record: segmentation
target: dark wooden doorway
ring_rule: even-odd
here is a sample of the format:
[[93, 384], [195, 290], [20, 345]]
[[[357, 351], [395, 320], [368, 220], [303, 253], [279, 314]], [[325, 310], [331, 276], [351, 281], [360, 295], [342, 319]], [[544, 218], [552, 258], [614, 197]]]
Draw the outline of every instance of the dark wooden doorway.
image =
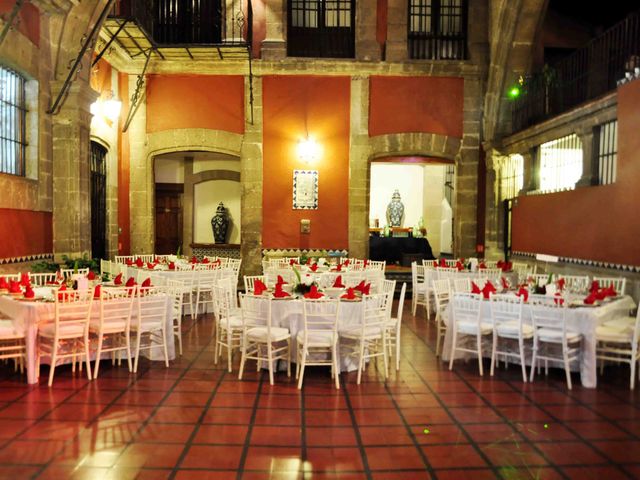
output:
[[183, 210], [183, 194], [184, 186], [181, 184], [175, 184], [157, 183], [155, 193], [156, 197], [155, 232], [155, 252], [158, 254], [176, 254], [178, 248], [182, 246]]
[[101, 145], [92, 141], [90, 149], [91, 195], [91, 230], [92, 258], [106, 258], [106, 162], [106, 158], [107, 150]]

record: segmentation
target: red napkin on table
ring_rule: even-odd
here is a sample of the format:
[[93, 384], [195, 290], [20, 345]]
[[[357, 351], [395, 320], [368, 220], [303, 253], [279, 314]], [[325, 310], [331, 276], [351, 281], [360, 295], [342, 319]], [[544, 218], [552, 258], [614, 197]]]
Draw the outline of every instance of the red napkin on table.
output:
[[159, 258], [155, 257], [157, 258], [154, 258], [154, 262], [152, 263], [156, 264], [159, 264], [160, 262]]
[[491, 294], [496, 292], [496, 289], [494, 285], [489, 281], [488, 280], [482, 290], [483, 297], [486, 299], [489, 299]]
[[144, 262], [141, 258], [140, 258], [138, 258], [135, 263], [137, 267], [141, 268], [142, 266], [143, 268]]
[[505, 277], [501, 277], [501, 281], [502, 287], [504, 290], [508, 290], [509, 286], [510, 286], [508, 281], [507, 281]]
[[340, 275], [338, 275], [335, 280], [333, 286], [335, 288], [344, 288], [345, 286], [342, 282], [342, 276]]
[[436, 268], [439, 266], [438, 261], [434, 260], [433, 263], [433, 267]]
[[297, 260], [292, 258], [289, 262], [290, 266], [292, 266], [298, 264]]
[[[67, 297], [68, 296], [63, 293], [58, 293], [58, 300], [61, 301], [67, 298]], [[66, 285], [61, 285], [59, 289], [58, 288], [58, 292], [63, 292], [67, 290]]]
[[25, 286], [30, 286], [30, 281], [28, 273], [22, 273], [20, 279], [20, 285]]
[[486, 269], [487, 267], [485, 262], [480, 262], [478, 266], [479, 269]]
[[354, 288], [350, 288], [346, 291], [348, 292], [340, 297], [340, 298], [345, 299], [353, 300], [357, 298], [355, 294]]
[[262, 280], [256, 279], [254, 283], [254, 295], [258, 296], [263, 294], [263, 292], [267, 290], [267, 289], [266, 285], [261, 281]]
[[21, 292], [21, 287], [20, 282], [11, 280], [13, 281], [10, 281], [9, 290], [10, 293], [17, 293]]
[[146, 264], [148, 269], [153, 270], [155, 266], [155, 264], [153, 263], [147, 262], [147, 264]]
[[605, 291], [606, 296], [614, 297], [618, 294], [617, 293], [612, 283], [610, 286], [604, 289]]
[[564, 278], [560, 278], [556, 283], [557, 286], [560, 291], [561, 291], [564, 289], [565, 285], [566, 282]]
[[136, 285], [135, 279], [133, 277], [129, 277], [125, 285], [125, 286], [130, 287]]
[[314, 272], [316, 272], [318, 268], [318, 267], [317, 263], [313, 263], [315, 264], [311, 265], [310, 270]]
[[529, 293], [527, 288], [521, 286], [516, 294], [516, 296], [522, 296], [523, 298], [523, 302], [527, 303]]
[[479, 294], [482, 293], [482, 292], [476, 283], [472, 281], [471, 284], [471, 293], [475, 294]]
[[64, 281], [64, 276], [60, 270], [59, 269], [56, 273], [56, 279], [57, 283], [63, 283]]
[[99, 299], [101, 296], [101, 285], [97, 285], [94, 290], [94, 299]]
[[505, 262], [502, 260], [498, 260], [496, 264], [497, 268], [502, 268]]
[[318, 291], [317, 287], [316, 285], [312, 285], [309, 292], [305, 294], [304, 293], [304, 298], [311, 299], [318, 299], [323, 297], [324, 295]]
[[445, 259], [443, 258], [441, 258], [440, 261], [439, 266], [445, 268], [447, 267], [447, 263]]
[[462, 262], [461, 261], [457, 261], [456, 263], [456, 267], [458, 271], [460, 271], [464, 270], [464, 266]]
[[308, 259], [307, 257], [306, 265], [309, 265], [311, 262], [311, 257], [309, 257]]
[[133, 261], [130, 259], [126, 259], [125, 262], [127, 266], [131, 266], [133, 265]]
[[96, 279], [96, 276], [94, 272], [90, 270], [89, 271], [87, 275], [87, 279], [91, 281]]
[[276, 284], [274, 293], [274, 297], [279, 298], [283, 298], [288, 297], [291, 295], [289, 293], [282, 290], [282, 285], [284, 284]]
[[276, 286], [280, 285], [288, 284], [288, 282], [284, 281], [283, 277], [281, 275], [277, 275], [277, 279]]
[[121, 285], [122, 283], [122, 273], [119, 273], [114, 279], [114, 284], [117, 285]]
[[146, 278], [141, 285], [141, 286], [146, 288], [147, 287], [152, 287], [150, 278]]
[[564, 303], [564, 298], [562, 298], [562, 296], [559, 292], [554, 295], [554, 303], [557, 305], [561, 305], [561, 307]]
[[221, 263], [221, 259], [218, 259], [213, 262], [211, 263], [216, 265], [219, 266], [220, 266], [222, 262]]
[[334, 269], [334, 270], [339, 272], [342, 271], [342, 264], [339, 262], [338, 262]]
[[599, 283], [596, 279], [592, 283], [589, 291], [592, 293], [596, 292], [600, 288]]
[[604, 289], [600, 289], [593, 293], [595, 296], [597, 300], [604, 300], [607, 296], [607, 294], [606, 289], [602, 288]]
[[368, 265], [369, 264], [369, 260], [367, 259], [365, 259], [363, 265], [363, 266], [365, 269]]
[[205, 257], [205, 259], [204, 257], [201, 263], [205, 264], [209, 264], [210, 262], [210, 260], [209, 259]]
[[369, 295], [370, 293], [371, 283], [366, 283], [368, 284], [365, 284], [362, 290], [362, 294], [365, 295]]
[[596, 294], [595, 292], [591, 292], [584, 300], [584, 304], [590, 305], [594, 304], [597, 298], [596, 299]]
[[0, 277], [0, 289], [8, 289], [9, 287], [9, 285], [4, 277]]
[[508, 261], [510, 262], [504, 262], [501, 268], [503, 272], [510, 272], [512, 269], [512, 262]]
[[176, 267], [174, 262], [170, 262], [168, 266], [169, 270], [175, 270]]
[[359, 291], [361, 292], [365, 285], [365, 281], [363, 279], [359, 284], [354, 287], [354, 289]]
[[35, 294], [33, 290], [30, 285], [26, 287], [24, 294], [24, 298], [34, 298], [35, 296]]
[[350, 260], [348, 259], [342, 264], [346, 267], [348, 267], [350, 263]]
[[192, 259], [191, 257], [190, 263], [195, 264], [199, 263], [198, 262], [197, 258], [195, 257], [197, 256], [192, 256]]

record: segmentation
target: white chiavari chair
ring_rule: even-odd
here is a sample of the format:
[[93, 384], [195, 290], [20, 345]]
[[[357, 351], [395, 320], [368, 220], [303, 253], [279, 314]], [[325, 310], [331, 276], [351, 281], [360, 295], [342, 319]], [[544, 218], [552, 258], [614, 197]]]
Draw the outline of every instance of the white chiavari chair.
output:
[[432, 290], [434, 295], [436, 314], [435, 321], [437, 329], [436, 357], [440, 357], [440, 347], [446, 333], [446, 327], [443, 320], [443, 313], [450, 301], [451, 293], [450, 279], [446, 278], [432, 281]]
[[407, 284], [403, 283], [401, 288], [397, 312], [395, 318], [393, 315], [387, 322], [387, 338], [389, 349], [389, 356], [394, 355], [396, 363], [396, 370], [399, 371], [401, 346], [401, 331], [402, 317]]
[[564, 288], [568, 291], [574, 293], [582, 293], [587, 291], [589, 287], [589, 276], [571, 275], [558, 275], [558, 279], [564, 279], [565, 284]]
[[624, 295], [626, 286], [626, 278], [622, 277], [612, 277], [594, 276], [592, 281], [597, 281], [600, 288], [606, 288], [612, 285], [618, 295]]
[[463, 278], [455, 278], [450, 281], [452, 293], [471, 293], [471, 277], [465, 277]]
[[115, 262], [121, 264], [126, 264], [127, 259], [128, 260], [132, 262], [135, 261], [135, 256], [131, 255], [127, 255], [129, 256], [115, 256]]
[[385, 270], [386, 265], [386, 261], [371, 261], [371, 260], [367, 262], [365, 269], [366, 270], [373, 270], [380, 271], [384, 272]]
[[151, 254], [152, 255], [134, 255], [134, 261], [141, 259], [143, 262], [148, 263], [153, 263], [155, 258], [155, 255]]
[[636, 373], [640, 359], [640, 308], [635, 317], [628, 317], [634, 322], [627, 325], [622, 324], [615, 326], [601, 325], [596, 328], [596, 358], [601, 362], [601, 373], [605, 361], [620, 363], [628, 363], [630, 366], [630, 389], [634, 391]]
[[258, 280], [267, 286], [267, 277], [264, 275], [249, 276], [245, 275], [243, 279], [244, 283], [245, 293], [249, 294], [253, 294], [255, 288], [255, 284], [256, 280]]
[[30, 283], [34, 286], [44, 286], [48, 284], [53, 284], [57, 283], [57, 273], [33, 273], [29, 272], [29, 279]]
[[191, 288], [179, 280], [173, 279], [168, 279], [166, 282], [167, 292], [170, 297], [173, 333], [178, 342], [179, 355], [182, 355], [182, 328], [183, 306], [183, 297]]
[[430, 317], [430, 289], [425, 280], [425, 269], [423, 265], [419, 265], [415, 262], [411, 262], [412, 276], [412, 315], [415, 316], [418, 305], [424, 305], [427, 319], [427, 321]]
[[[154, 348], [162, 348], [166, 368], [169, 364], [167, 345], [167, 317], [170, 313], [169, 306], [170, 298], [166, 287], [153, 287], [145, 288], [137, 286], [134, 291], [136, 296], [134, 303], [136, 310], [136, 316], [131, 322], [131, 332], [135, 336], [134, 373], [137, 372], [140, 350], [150, 350]], [[146, 343], [142, 342], [146, 339]]]
[[203, 310], [203, 314], [207, 312], [207, 306], [211, 306], [211, 311], [213, 311], [214, 293], [213, 289], [216, 282], [220, 276], [220, 270], [214, 269], [210, 269], [206, 270], [200, 270], [195, 272], [196, 285], [195, 298], [194, 302], [195, 304], [195, 319], [197, 319], [201, 306]]
[[[469, 293], [455, 293], [451, 301], [452, 303], [451, 317], [449, 323], [450, 328], [452, 328], [452, 345], [449, 363], [449, 370], [452, 370], [456, 354], [458, 351], [470, 353], [477, 355], [480, 375], [483, 376], [482, 353], [482, 341], [485, 336], [491, 335], [492, 331], [492, 324], [481, 321], [482, 305], [482, 295]], [[457, 344], [460, 338], [469, 340], [470, 345], [465, 344], [461, 345]]]
[[70, 278], [74, 275], [82, 275], [86, 276], [89, 272], [89, 268], [87, 267], [88, 268], [83, 268], [73, 269], [75, 268], [67, 269], [61, 269], [60, 271], [64, 278], [66, 280]]
[[214, 357], [214, 361], [216, 366], [223, 350], [225, 347], [227, 351], [228, 371], [232, 373], [232, 357], [234, 349], [238, 349], [242, 347], [243, 327], [243, 323], [241, 312], [234, 312], [233, 306], [235, 302], [229, 280], [225, 279], [218, 282], [214, 287], [214, 291], [216, 320], [216, 333]]
[[16, 329], [12, 319], [2, 317], [0, 320], [0, 359], [4, 360], [13, 359], [15, 363], [15, 369], [20, 368], [20, 372], [23, 372], [26, 359], [26, 346], [24, 333]]

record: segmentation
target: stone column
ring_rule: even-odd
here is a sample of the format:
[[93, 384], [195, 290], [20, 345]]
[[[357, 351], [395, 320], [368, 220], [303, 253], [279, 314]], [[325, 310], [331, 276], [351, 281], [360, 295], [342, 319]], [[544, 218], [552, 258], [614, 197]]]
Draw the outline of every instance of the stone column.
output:
[[363, 76], [353, 76], [351, 80], [351, 101], [350, 114], [351, 118], [349, 168], [349, 208], [348, 225], [349, 257], [367, 258], [369, 250], [369, 197], [370, 181], [369, 158], [371, 151], [368, 133], [369, 111], [369, 77]]
[[381, 57], [381, 50], [376, 38], [377, 24], [377, 0], [361, 0], [356, 3], [356, 26], [355, 45], [356, 59], [364, 61], [380, 61]]
[[191, 244], [194, 240], [193, 236], [194, 222], [194, 187], [193, 172], [194, 156], [185, 156], [183, 168], [184, 170], [184, 182], [183, 205], [183, 230], [182, 234], [183, 242], [181, 251], [182, 251], [184, 255], [190, 258], [192, 255], [192, 251]]
[[[143, 90], [141, 102], [135, 115], [129, 126], [130, 160], [130, 221], [131, 243], [131, 254], [154, 254], [155, 225], [154, 204], [154, 197], [155, 189], [153, 171], [153, 158], [149, 158], [146, 137], [146, 98]], [[135, 92], [138, 75], [129, 75], [129, 92]]]
[[286, 57], [285, 31], [286, 27], [286, 13], [285, 15], [286, 4], [284, 0], [266, 0], [266, 36], [262, 43], [261, 56], [263, 60], [279, 60]]
[[539, 190], [539, 168], [537, 154], [534, 148], [529, 150], [521, 153], [523, 157], [524, 172], [523, 177], [523, 188], [520, 193], [520, 195], [524, 195], [528, 192]]
[[594, 137], [594, 132], [593, 128], [587, 128], [576, 133], [582, 142], [583, 162], [583, 171], [580, 180], [576, 183], [576, 187], [584, 187], [597, 185], [599, 180], [598, 169], [598, 163], [597, 152], [595, 148]]
[[250, 121], [250, 107], [248, 103], [250, 82], [249, 78], [245, 77], [245, 92], [247, 118], [243, 142], [241, 148], [241, 245], [242, 273], [248, 275], [256, 275], [261, 273], [262, 269], [262, 202], [263, 190], [262, 183], [263, 179], [262, 132], [263, 128], [262, 119], [262, 79], [258, 77], [253, 77], [253, 125]]
[[496, 150], [491, 148], [486, 151], [485, 161], [486, 169], [486, 192], [485, 215], [485, 257], [489, 258], [493, 256], [494, 252], [499, 252], [500, 242], [500, 224], [501, 220], [500, 215], [502, 211], [500, 199], [498, 194], [499, 190], [498, 186], [501, 164], [504, 157]]
[[[89, 158], [91, 113], [89, 105], [97, 99], [97, 93], [91, 89], [86, 79], [80, 79], [72, 85], [60, 113], [52, 117], [53, 147], [53, 246], [56, 261], [60, 261], [63, 254], [74, 257], [91, 254], [90, 170]], [[62, 86], [62, 81], [53, 85], [53, 91], [58, 92]]]
[[388, 23], [386, 49], [386, 60], [392, 62], [399, 62], [406, 61], [408, 56], [408, 32], [407, 28], [408, 16], [408, 2], [405, 0], [388, 0]]

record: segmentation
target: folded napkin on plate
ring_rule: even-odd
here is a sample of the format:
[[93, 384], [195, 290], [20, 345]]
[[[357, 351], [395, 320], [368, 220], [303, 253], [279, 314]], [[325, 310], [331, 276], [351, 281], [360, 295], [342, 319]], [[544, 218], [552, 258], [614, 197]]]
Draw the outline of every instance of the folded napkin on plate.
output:
[[159, 259], [160, 258], [155, 257], [157, 258], [154, 258], [154, 262], [152, 263], [157, 264], [161, 263]]
[[295, 259], [293, 258], [289, 260], [289, 265], [292, 266], [298, 264], [298, 261]]
[[482, 292], [476, 283], [472, 281], [471, 284], [471, 293], [475, 294], [479, 294], [482, 293]]
[[122, 273], [119, 273], [114, 279], [114, 281], [113, 281], [115, 285], [121, 285], [122, 283]]
[[92, 271], [90, 269], [87, 275], [87, 279], [91, 281], [95, 280], [96, 278], [96, 274]]
[[340, 298], [344, 299], [353, 300], [357, 298], [354, 288], [350, 288], [346, 291], [348, 292], [340, 297]]
[[597, 280], [593, 280], [589, 290], [590, 293], [593, 293], [600, 289], [600, 286], [598, 281]]
[[561, 291], [564, 289], [566, 282], [564, 278], [561, 278], [557, 280], [556, 285], [558, 290]]
[[277, 279], [276, 286], [280, 285], [288, 284], [288, 282], [284, 281], [283, 277], [281, 275], [277, 275]]
[[30, 285], [26, 287], [24, 294], [24, 298], [34, 298], [35, 296], [35, 294], [33, 290]]
[[439, 266], [438, 262], [439, 261], [435, 260], [433, 262], [433, 267], [436, 268]]
[[310, 291], [308, 293], [304, 294], [304, 298], [311, 299], [318, 299], [323, 297], [324, 296], [320, 291], [319, 293], [318, 289], [316, 285], [311, 285]]
[[617, 293], [613, 285], [614, 284], [608, 285], [610, 286], [604, 289], [605, 291], [606, 296], [615, 297], [617, 296]]
[[64, 276], [60, 270], [59, 269], [56, 273], [56, 279], [57, 283], [63, 283], [65, 279], [64, 280]]
[[485, 262], [480, 262], [478, 265], [478, 269], [486, 269], [487, 267]]
[[20, 279], [20, 285], [21, 285], [25, 287], [30, 285], [29, 273], [22, 273]]
[[175, 270], [176, 268], [176, 266], [174, 262], [170, 262], [168, 266], [168, 269], [171, 270]]
[[583, 300], [584, 304], [589, 305], [593, 305], [597, 299], [596, 293], [594, 292], [592, 292]]
[[4, 277], [0, 277], [0, 289], [8, 289], [9, 287], [9, 285]]
[[509, 283], [505, 277], [501, 277], [500, 279], [501, 281], [502, 287], [504, 290], [508, 290], [510, 285], [509, 284]]
[[210, 262], [210, 260], [209, 259], [205, 257], [205, 259], [204, 257], [201, 263], [205, 264], [209, 264]]
[[153, 270], [155, 268], [155, 264], [150, 262], [147, 262], [146, 267], [147, 265], [147, 269]]
[[521, 286], [516, 294], [516, 296], [520, 297], [521, 295], [523, 298], [523, 302], [528, 302], [528, 299], [529, 293], [528, 289], [522, 286]]
[[464, 266], [462, 262], [461, 261], [457, 261], [456, 264], [456, 268], [459, 272], [460, 271], [464, 270]]
[[133, 261], [130, 259], [126, 259], [125, 262], [127, 266], [131, 266], [133, 265]]
[[310, 268], [311, 271], [316, 272], [318, 268], [318, 265], [319, 264], [315, 263], [311, 265]]
[[339, 275], [335, 278], [333, 285], [334, 288], [344, 288], [345, 286], [342, 282], [342, 277], [343, 276]]
[[343, 264], [343, 266], [348, 267], [350, 265], [350, 261], [348, 258]]
[[311, 263], [311, 257], [307, 258], [307, 259], [305, 264], [308, 265]]
[[12, 293], [20, 293], [21, 291], [21, 285], [19, 281], [15, 281], [11, 280], [10, 283], [9, 288], [9, 292]]
[[369, 260], [367, 259], [365, 259], [363, 263], [363, 267], [366, 268], [367, 268], [369, 264]]
[[607, 293], [605, 288], [601, 288], [603, 289], [600, 289], [595, 292], [593, 292], [597, 300], [603, 300], [607, 297]]
[[483, 297], [486, 299], [489, 299], [491, 294], [495, 293], [496, 289], [494, 285], [489, 281], [488, 280], [482, 290]]
[[[69, 295], [64, 293], [58, 293], [57, 297], [59, 301], [62, 301], [69, 298]], [[65, 292], [67, 289], [66, 285], [61, 285], [59, 289], [58, 288], [58, 292]]]
[[371, 284], [369, 283], [365, 283], [363, 279], [354, 289], [359, 291], [364, 295], [368, 295], [370, 294], [370, 290]]
[[190, 263], [195, 264], [199, 263], [198, 262], [197, 258], [195, 257], [197, 256], [192, 256], [192, 259], [191, 257]]
[[508, 272], [512, 271], [512, 262], [510, 261], [506, 262], [505, 261], [501, 267], [500, 267], [503, 272]]
[[333, 270], [336, 271], [341, 272], [342, 270], [342, 265], [339, 261]]
[[58, 291], [66, 291], [67, 289], [66, 285], [62, 284], [64, 285], [61, 285], [58, 289]]
[[267, 290], [267, 289], [266, 285], [261, 281], [262, 280], [256, 279], [254, 283], [254, 295], [258, 295], [256, 296], [262, 295], [263, 292]]
[[145, 262], [141, 259], [143, 258], [138, 258], [135, 262], [136, 266], [140, 268], [143, 267], [144, 263]]
[[97, 285], [94, 290], [94, 299], [99, 299], [101, 296], [101, 285]]
[[273, 296], [276, 298], [283, 298], [292, 296], [289, 293], [282, 290], [282, 285], [284, 284], [276, 284], [275, 289]]
[[557, 292], [554, 296], [554, 304], [563, 306], [565, 301], [560, 292]]
[[502, 260], [498, 260], [496, 263], [497, 268], [502, 268], [505, 262]]
[[447, 267], [447, 263], [445, 259], [443, 258], [441, 258], [439, 264], [440, 267], [445, 268]]
[[129, 277], [125, 285], [125, 286], [130, 287], [136, 285], [135, 279], [133, 277]]
[[142, 283], [141, 285], [143, 288], [147, 288], [152, 286], [150, 278], [146, 278]]

